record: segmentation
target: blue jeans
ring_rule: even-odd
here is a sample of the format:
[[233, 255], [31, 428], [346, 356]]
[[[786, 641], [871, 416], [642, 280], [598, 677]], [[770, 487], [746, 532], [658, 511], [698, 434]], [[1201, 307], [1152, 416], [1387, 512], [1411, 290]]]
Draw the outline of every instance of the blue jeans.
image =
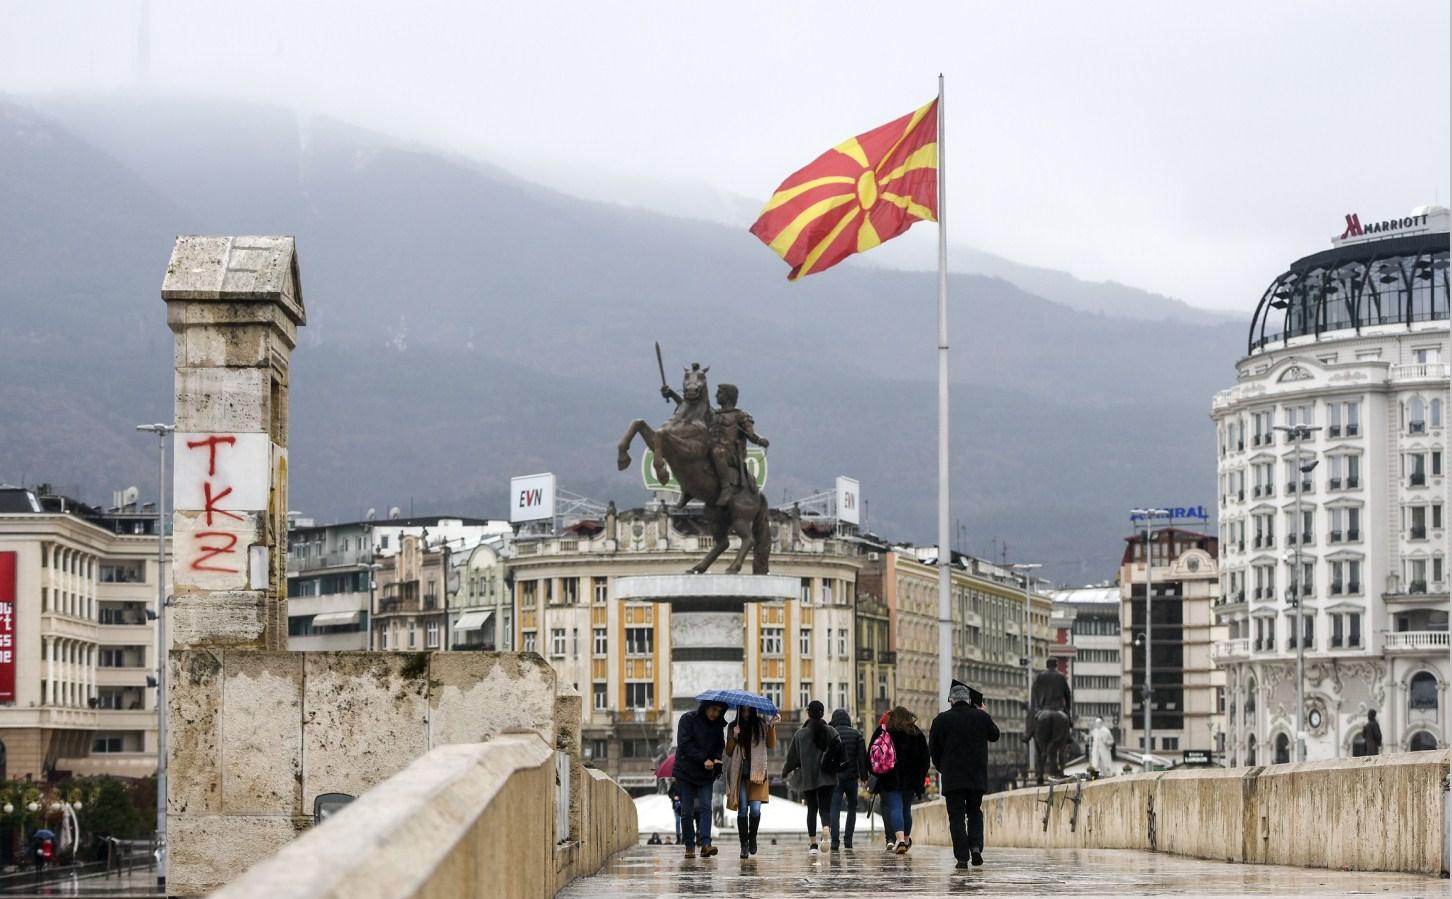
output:
[[762, 801], [748, 799], [749, 776], [743, 774], [739, 787], [738, 804], [738, 818], [753, 816], [760, 817]]
[[858, 801], [858, 782], [854, 775], [840, 778], [833, 792], [831, 808], [831, 840], [833, 845], [838, 845], [840, 830], [840, 814], [844, 806], [848, 814], [845, 831], [846, 841], [851, 842], [854, 833]]
[[712, 799], [713, 784], [709, 782], [702, 784], [693, 784], [682, 781], [676, 781], [681, 797], [681, 815], [684, 845], [689, 848], [696, 846], [699, 833], [699, 845], [706, 846], [711, 844]]
[[905, 791], [894, 790], [885, 792], [881, 795], [885, 829], [890, 836], [900, 831], [906, 835], [911, 835], [912, 825], [911, 807], [913, 796], [913, 792], [909, 790]]

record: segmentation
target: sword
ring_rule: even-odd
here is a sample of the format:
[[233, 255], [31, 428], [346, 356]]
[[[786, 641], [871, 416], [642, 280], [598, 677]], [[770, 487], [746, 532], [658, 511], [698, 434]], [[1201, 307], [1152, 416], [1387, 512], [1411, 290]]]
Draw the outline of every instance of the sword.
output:
[[[669, 386], [664, 370], [661, 348], [658, 340], [655, 344], [655, 351], [656, 355], [663, 388], [668, 388]], [[668, 396], [665, 398], [668, 403], [672, 401]]]

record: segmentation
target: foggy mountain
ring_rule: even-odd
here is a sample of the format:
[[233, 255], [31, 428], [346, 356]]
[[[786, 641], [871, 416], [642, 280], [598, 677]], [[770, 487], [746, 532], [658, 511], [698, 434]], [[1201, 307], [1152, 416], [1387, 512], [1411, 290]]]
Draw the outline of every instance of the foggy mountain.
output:
[[[128, 483], [154, 494], [154, 444], [133, 425], [170, 419], [171, 339], [157, 290], [176, 233], [296, 234], [308, 316], [292, 371], [292, 506], [322, 521], [359, 518], [370, 507], [500, 517], [509, 475], [554, 470], [565, 488], [627, 507], [647, 499], [637, 471], [615, 472], [613, 446], [632, 417], [665, 418], [651, 342], [660, 339], [672, 380], [693, 360], [712, 367], [712, 382], [732, 381], [772, 444], [769, 495], [773, 503], [829, 487], [838, 473], [861, 479], [871, 529], [892, 539], [935, 540], [935, 275], [851, 263], [794, 285], [785, 281], [786, 267], [744, 230], [568, 197], [484, 164], [274, 109], [219, 103], [52, 99], [0, 106], [0, 481], [53, 482], [97, 503]], [[1005, 264], [998, 277], [951, 277], [954, 517], [966, 527], [968, 551], [987, 555], [993, 537], [1008, 542], [1012, 558], [1044, 561], [1046, 575], [1076, 582], [1113, 576], [1129, 507], [1146, 503], [1213, 505], [1215, 474], [1208, 404], [1243, 350], [1244, 324], [1185, 316], [1169, 298], [1163, 319], [1111, 317], [1060, 302], [1085, 285], [1068, 274]], [[1151, 294], [1102, 283], [1103, 305], [1144, 309]]]

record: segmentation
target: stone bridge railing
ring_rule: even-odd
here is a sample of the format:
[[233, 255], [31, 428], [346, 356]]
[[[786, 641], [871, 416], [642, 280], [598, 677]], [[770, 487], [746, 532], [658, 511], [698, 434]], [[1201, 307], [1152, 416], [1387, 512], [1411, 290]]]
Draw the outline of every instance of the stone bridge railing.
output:
[[548, 897], [576, 877], [596, 872], [610, 855], [638, 842], [635, 806], [629, 796], [604, 774], [585, 768], [582, 783], [571, 786], [571, 805], [576, 812], [574, 832], [558, 834], [554, 809], [558, 798], [556, 750], [534, 733], [498, 736], [486, 743], [453, 745], [435, 748], [215, 894], [216, 899], [331, 899], [429, 897]]
[[[1275, 864], [1355, 870], [1446, 874], [1449, 812], [1447, 782], [1452, 752], [1438, 751], [1233, 769], [1185, 769], [1169, 772], [1121, 776], [1078, 784], [1016, 790], [984, 797], [986, 844], [1009, 847], [1112, 848], [1160, 851], [1229, 862]], [[946, 814], [940, 801], [914, 813], [914, 838], [930, 844], [950, 845]]]

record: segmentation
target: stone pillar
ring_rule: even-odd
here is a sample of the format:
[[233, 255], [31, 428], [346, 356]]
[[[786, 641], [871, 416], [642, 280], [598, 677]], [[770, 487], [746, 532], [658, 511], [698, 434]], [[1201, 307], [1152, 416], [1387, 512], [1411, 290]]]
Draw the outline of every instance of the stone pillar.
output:
[[233, 646], [286, 649], [286, 555], [288, 380], [290, 355], [305, 317], [293, 237], [178, 237], [162, 285], [169, 325], [175, 336], [175, 440], [173, 539], [173, 643], [178, 647]]

